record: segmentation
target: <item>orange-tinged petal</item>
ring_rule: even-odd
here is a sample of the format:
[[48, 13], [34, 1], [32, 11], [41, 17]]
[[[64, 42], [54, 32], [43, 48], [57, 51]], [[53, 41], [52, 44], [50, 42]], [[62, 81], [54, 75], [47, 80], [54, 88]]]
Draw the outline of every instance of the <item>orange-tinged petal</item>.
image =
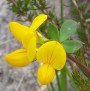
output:
[[41, 14], [37, 16], [33, 21], [31, 27], [30, 25], [30, 30], [33, 31], [37, 30], [38, 27], [46, 20], [47, 20], [47, 15], [43, 14]]
[[47, 63], [51, 65], [56, 69], [59, 70], [63, 68], [66, 62], [66, 53], [63, 47], [59, 42], [55, 41], [50, 41], [44, 44], [38, 49], [37, 56], [37, 60], [40, 62]]
[[29, 30], [29, 27], [27, 27], [18, 23], [19, 22], [10, 22], [9, 25], [10, 30], [16, 39], [20, 41], [21, 43], [22, 39]]
[[8, 64], [9, 64], [16, 67], [22, 67], [26, 66], [30, 64], [30, 61], [28, 60], [27, 53], [25, 49], [19, 49], [11, 53], [6, 55], [5, 58]]
[[48, 64], [43, 64], [45, 65], [40, 66], [38, 70], [38, 74], [36, 75], [38, 75], [38, 79], [39, 81], [42, 85], [46, 85], [53, 81], [53, 80], [55, 76], [55, 70], [52, 66]]

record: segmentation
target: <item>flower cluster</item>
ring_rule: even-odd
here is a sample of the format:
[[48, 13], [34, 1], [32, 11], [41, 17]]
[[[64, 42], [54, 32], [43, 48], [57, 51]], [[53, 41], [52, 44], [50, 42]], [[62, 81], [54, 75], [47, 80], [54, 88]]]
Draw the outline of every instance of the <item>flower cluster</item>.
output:
[[38, 61], [43, 63], [44, 64], [40, 66], [37, 73], [37, 77], [40, 83], [44, 85], [48, 84], [49, 83], [54, 79], [55, 75], [55, 70], [61, 70], [64, 66], [66, 62], [66, 53], [63, 47], [58, 41], [53, 41], [55, 40], [49, 41], [49, 40], [41, 45], [40, 47], [37, 47], [37, 45], [40, 41], [39, 42], [40, 37], [43, 41], [45, 38], [45, 37], [37, 31], [36, 31], [39, 26], [44, 22], [47, 20], [47, 15], [43, 14], [41, 14], [37, 16], [33, 21], [30, 27], [25, 26], [20, 24], [16, 22], [10, 22], [9, 27], [11, 32], [14, 36], [23, 46], [23, 48], [17, 50], [11, 53], [6, 55], [5, 58], [7, 62], [8, 63], [13, 66], [18, 67], [23, 67], [28, 65], [33, 61], [36, 59]]

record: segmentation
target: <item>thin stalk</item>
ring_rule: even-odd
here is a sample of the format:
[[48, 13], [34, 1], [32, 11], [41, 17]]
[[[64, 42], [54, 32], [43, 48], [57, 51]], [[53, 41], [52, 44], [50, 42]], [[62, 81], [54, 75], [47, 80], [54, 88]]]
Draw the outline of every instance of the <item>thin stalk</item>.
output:
[[60, 0], [61, 7], [59, 8], [61, 8], [60, 13], [61, 11], [60, 15], [61, 13], [61, 25], [63, 23], [64, 19], [63, 20], [64, 13], [63, 2], [63, 0]]
[[[66, 71], [66, 67], [64, 67], [61, 71], [60, 79], [61, 85], [60, 83], [61, 87], [61, 91], [67, 91], [67, 80]], [[60, 0], [61, 7], [59, 8], [61, 8], [60, 13], [61, 11], [60, 15], [61, 13], [61, 24], [62, 24], [64, 20], [63, 15], [64, 17], [64, 6], [63, 8], [64, 4], [63, 6], [63, 0]]]
[[58, 91], [61, 91], [60, 86], [60, 82], [58, 72], [56, 69], [56, 76], [58, 88]]
[[67, 67], [66, 66], [66, 71], [69, 78], [71, 82], [73, 87], [74, 87], [75, 91], [79, 91], [77, 87], [71, 74]]
[[83, 68], [90, 78], [90, 68], [89, 68], [83, 64], [78, 60], [76, 59], [71, 55], [67, 54], [67, 56], [70, 60], [74, 62], [82, 68]]
[[61, 91], [67, 91], [67, 82], [66, 69], [66, 65], [61, 71], [60, 80], [61, 84], [60, 85], [61, 87]]
[[52, 91], [56, 91], [54, 89], [53, 83], [51, 81], [50, 85], [52, 89]]

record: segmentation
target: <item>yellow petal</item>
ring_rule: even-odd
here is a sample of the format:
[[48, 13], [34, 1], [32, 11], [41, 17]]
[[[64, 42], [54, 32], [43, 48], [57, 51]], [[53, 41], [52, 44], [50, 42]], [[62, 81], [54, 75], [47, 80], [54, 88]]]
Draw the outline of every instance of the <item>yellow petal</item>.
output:
[[37, 16], [33, 21], [31, 27], [30, 25], [30, 30], [33, 31], [34, 31], [47, 19], [47, 15], [43, 14], [41, 14]]
[[[25, 49], [26, 47], [26, 50], [28, 46], [30, 41], [31, 41], [32, 38], [36, 36], [34, 32], [30, 31], [23, 37], [22, 42], [22, 43]], [[37, 40], [32, 40], [35, 41]]]
[[32, 62], [36, 56], [36, 36], [33, 36], [33, 37], [29, 42], [27, 49], [27, 53], [29, 61]]
[[10, 22], [9, 25], [10, 30], [16, 39], [20, 41], [20, 43], [22, 39], [29, 30], [29, 28], [25, 26], [20, 24], [17, 22]]
[[66, 62], [66, 53], [63, 47], [59, 42], [55, 41], [50, 41], [44, 44], [38, 49], [37, 56], [37, 60], [40, 62], [47, 63], [51, 65], [56, 69], [59, 70], [63, 68]]
[[42, 65], [40, 68], [39, 66], [38, 73], [38, 79], [41, 84], [46, 85], [50, 83], [51, 81], [52, 83], [52, 79], [53, 80], [55, 76], [55, 70], [54, 69], [51, 65], [46, 64]]
[[30, 64], [30, 62], [27, 57], [27, 53], [26, 50], [22, 49], [19, 49], [11, 53], [6, 55], [5, 58], [8, 64], [9, 64], [16, 67], [22, 67], [26, 66]]

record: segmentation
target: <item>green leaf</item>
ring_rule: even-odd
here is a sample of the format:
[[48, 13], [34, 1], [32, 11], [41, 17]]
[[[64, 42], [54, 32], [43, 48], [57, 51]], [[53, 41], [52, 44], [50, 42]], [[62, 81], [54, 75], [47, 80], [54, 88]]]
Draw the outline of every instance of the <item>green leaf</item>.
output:
[[78, 41], [72, 40], [67, 40], [62, 43], [62, 44], [65, 49], [67, 53], [73, 53], [80, 49], [82, 47], [82, 43]]
[[59, 40], [59, 32], [57, 28], [54, 24], [50, 23], [49, 24], [49, 25], [47, 29], [48, 30], [46, 36], [51, 39], [55, 40]]
[[68, 20], [64, 22], [61, 27], [60, 32], [60, 41], [62, 42], [67, 39], [76, 32], [77, 27], [77, 23], [73, 20]]

